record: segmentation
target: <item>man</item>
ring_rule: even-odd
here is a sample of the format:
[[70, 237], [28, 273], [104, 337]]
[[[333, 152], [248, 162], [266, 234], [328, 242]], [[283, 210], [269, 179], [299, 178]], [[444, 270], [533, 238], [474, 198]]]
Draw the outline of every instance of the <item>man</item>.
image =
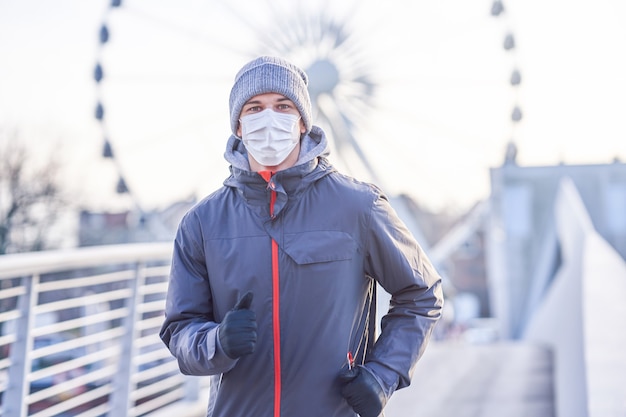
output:
[[[181, 221], [175, 242], [170, 280], [161, 338], [178, 361], [181, 372], [191, 375], [212, 375], [208, 417], [353, 417], [357, 413], [364, 417], [377, 417], [394, 391], [409, 385], [414, 366], [422, 354], [443, 306], [441, 279], [379, 188], [338, 173], [328, 161], [328, 142], [321, 128], [313, 126], [307, 76], [302, 70], [281, 58], [262, 56], [246, 64], [236, 76], [229, 100], [232, 132], [225, 155], [231, 171], [223, 186], [189, 211]], [[382, 319], [380, 336], [375, 340], [375, 282], [391, 294], [389, 313]]]

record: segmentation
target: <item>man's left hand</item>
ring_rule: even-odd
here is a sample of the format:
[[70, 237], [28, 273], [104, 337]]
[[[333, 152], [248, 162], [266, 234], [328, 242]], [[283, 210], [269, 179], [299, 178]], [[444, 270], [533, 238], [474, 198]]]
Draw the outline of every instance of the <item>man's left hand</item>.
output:
[[343, 396], [354, 410], [357, 413], [362, 417], [378, 417], [382, 411], [386, 403], [387, 399], [384, 393], [383, 389], [370, 370], [362, 366], [358, 366], [340, 373], [339, 379], [344, 384], [341, 392]]

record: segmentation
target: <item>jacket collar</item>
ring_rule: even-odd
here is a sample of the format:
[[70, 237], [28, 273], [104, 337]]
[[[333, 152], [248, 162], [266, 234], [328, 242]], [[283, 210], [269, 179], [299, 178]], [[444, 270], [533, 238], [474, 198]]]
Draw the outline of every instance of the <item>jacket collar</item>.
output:
[[[312, 130], [305, 136], [301, 140], [300, 154], [298, 160], [294, 166], [276, 173], [273, 178], [277, 182], [281, 183], [286, 190], [293, 191], [298, 188], [298, 184], [321, 164], [324, 172], [332, 168], [326, 159], [330, 152], [326, 135], [320, 127], [313, 126]], [[247, 151], [240, 138], [230, 135], [224, 157], [230, 164], [230, 175], [224, 182], [225, 186], [237, 187], [241, 185], [252, 186], [260, 185], [266, 188], [267, 182], [258, 174], [250, 170]]]
[[234, 135], [229, 138], [224, 156], [230, 164], [230, 175], [224, 182], [225, 186], [236, 188], [250, 204], [265, 204], [268, 197], [267, 189], [271, 188], [278, 193], [275, 208], [275, 213], [279, 212], [289, 198], [295, 198], [311, 184], [334, 170], [326, 158], [330, 152], [325, 134], [320, 127], [313, 126], [311, 132], [302, 138], [300, 155], [296, 164], [290, 168], [277, 172], [271, 177], [271, 185], [257, 173], [250, 170], [247, 153], [242, 141]]

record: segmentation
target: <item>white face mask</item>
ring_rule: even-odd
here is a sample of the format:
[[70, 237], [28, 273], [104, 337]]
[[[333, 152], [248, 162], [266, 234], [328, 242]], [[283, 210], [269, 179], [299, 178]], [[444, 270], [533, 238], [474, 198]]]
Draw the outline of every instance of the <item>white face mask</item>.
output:
[[283, 162], [299, 142], [300, 138], [300, 117], [296, 115], [284, 113], [277, 113], [270, 109], [267, 109], [258, 113], [245, 116], [240, 119], [242, 134], [242, 140], [247, 150], [257, 162], [264, 166], [276, 166]]

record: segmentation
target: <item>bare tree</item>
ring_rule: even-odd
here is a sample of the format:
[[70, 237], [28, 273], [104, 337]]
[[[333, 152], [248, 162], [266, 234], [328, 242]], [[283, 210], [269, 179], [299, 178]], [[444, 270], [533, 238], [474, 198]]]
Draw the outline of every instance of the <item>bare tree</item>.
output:
[[66, 201], [62, 196], [57, 180], [59, 167], [55, 159], [51, 158], [39, 163], [33, 159], [34, 154], [25, 144], [20, 142], [17, 132], [7, 132], [0, 129], [0, 255], [10, 253], [36, 251], [47, 249], [53, 244], [48, 232], [58, 219], [60, 211], [68, 205]]

